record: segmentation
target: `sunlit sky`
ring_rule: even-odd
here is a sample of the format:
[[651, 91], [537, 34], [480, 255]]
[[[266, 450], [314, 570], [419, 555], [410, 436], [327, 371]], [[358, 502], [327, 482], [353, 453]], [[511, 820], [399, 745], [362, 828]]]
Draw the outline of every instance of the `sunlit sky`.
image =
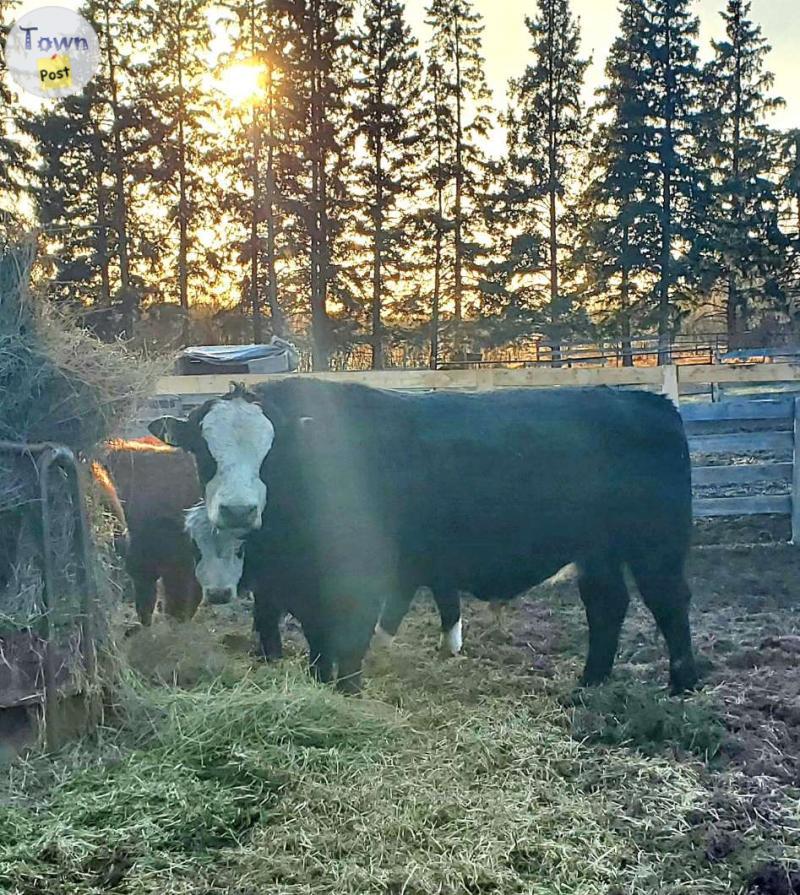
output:
[[[773, 125], [781, 128], [800, 127], [800, 2], [796, 0], [752, 0], [752, 16], [759, 24], [772, 49], [768, 59], [769, 68], [775, 75], [775, 92], [786, 100], [786, 107], [775, 116]], [[484, 51], [488, 81], [499, 109], [504, 106], [508, 79], [520, 74], [527, 62], [529, 50], [529, 37], [523, 18], [535, 10], [535, 0], [472, 0], [484, 20]], [[581, 19], [584, 55], [592, 55], [593, 63], [587, 74], [586, 100], [591, 101], [594, 91], [603, 81], [605, 62], [609, 47], [617, 35], [619, 19], [616, 0], [572, 0], [572, 11]], [[695, 0], [694, 9], [700, 20], [700, 48], [703, 59], [710, 55], [710, 39], [723, 36], [724, 25], [718, 11], [726, 6], [726, 0]], [[423, 43], [427, 40], [424, 11], [430, 0], [406, 0], [409, 19]], [[492, 142], [497, 146], [500, 137], [499, 133]]]
[[[800, 5], [797, 0], [752, 0], [752, 14], [772, 47], [768, 65], [775, 75], [775, 92], [786, 100], [786, 106], [774, 116], [773, 124], [780, 128], [800, 127]], [[485, 21], [484, 51], [488, 81], [498, 109], [504, 108], [507, 82], [523, 70], [528, 58], [529, 40], [523, 17], [535, 10], [534, 0], [472, 0]], [[606, 55], [618, 29], [617, 0], [572, 0], [573, 11], [581, 18], [584, 52], [593, 58], [586, 85], [586, 100], [591, 101], [594, 91], [602, 81]], [[701, 23], [700, 48], [704, 59], [710, 54], [710, 38], [722, 36], [723, 24], [718, 11], [725, 6], [725, 0], [696, 0], [695, 7]], [[424, 47], [427, 40], [424, 10], [431, 0], [406, 0], [409, 19]], [[21, 12], [51, 4], [39, 0], [23, 0]], [[498, 130], [492, 141], [494, 150], [502, 146], [502, 135]], [[60, 0], [60, 5], [78, 8], [79, 0]]]

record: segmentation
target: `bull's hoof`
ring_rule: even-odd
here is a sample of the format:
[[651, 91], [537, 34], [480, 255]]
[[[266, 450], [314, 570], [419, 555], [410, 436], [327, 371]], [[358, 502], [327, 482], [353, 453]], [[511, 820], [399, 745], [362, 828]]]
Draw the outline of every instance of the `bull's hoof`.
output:
[[356, 696], [360, 694], [362, 689], [361, 673], [357, 673], [337, 680], [336, 689], [345, 696]]
[[578, 681], [578, 688], [589, 688], [601, 686], [609, 680], [610, 672], [592, 672], [584, 671]]
[[670, 670], [670, 693], [674, 696], [678, 696], [698, 690], [701, 686], [697, 672], [694, 663], [676, 663]]

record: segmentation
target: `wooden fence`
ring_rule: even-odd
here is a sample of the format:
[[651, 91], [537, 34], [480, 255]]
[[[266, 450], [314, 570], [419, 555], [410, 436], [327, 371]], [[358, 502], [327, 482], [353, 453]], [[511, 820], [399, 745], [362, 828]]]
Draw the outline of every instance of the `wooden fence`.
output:
[[[790, 391], [800, 391], [800, 364], [783, 364], [679, 366], [619, 368], [563, 368], [366, 371], [301, 375], [337, 382], [358, 382], [376, 387], [411, 391], [444, 390], [479, 391], [502, 388], [606, 385], [645, 388], [666, 394], [681, 408], [693, 457], [694, 513], [697, 518], [770, 514], [791, 516], [793, 541], [800, 544], [800, 402]], [[133, 437], [146, 433], [146, 421], [163, 413], [184, 414], [210, 396], [228, 391], [230, 376], [171, 376], [161, 379], [155, 396], [139, 421], [126, 434]], [[746, 393], [731, 400], [705, 402], [697, 400], [698, 390], [719, 400], [725, 388], [726, 398], [736, 391]], [[250, 385], [282, 377], [250, 374], [234, 377]]]

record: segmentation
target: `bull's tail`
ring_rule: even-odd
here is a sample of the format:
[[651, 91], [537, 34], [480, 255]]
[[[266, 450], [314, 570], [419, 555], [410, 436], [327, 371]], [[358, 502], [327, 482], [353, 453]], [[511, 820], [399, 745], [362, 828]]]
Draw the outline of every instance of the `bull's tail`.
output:
[[93, 481], [103, 505], [108, 510], [118, 523], [115, 529], [114, 545], [117, 552], [123, 555], [127, 552], [129, 537], [128, 527], [126, 515], [115, 486], [108, 469], [95, 459], [90, 466]]

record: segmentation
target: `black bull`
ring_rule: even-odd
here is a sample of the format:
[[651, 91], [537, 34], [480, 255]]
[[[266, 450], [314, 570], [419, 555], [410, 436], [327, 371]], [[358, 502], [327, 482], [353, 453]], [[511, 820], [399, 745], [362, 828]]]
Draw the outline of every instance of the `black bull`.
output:
[[[676, 692], [696, 683], [688, 614], [690, 593], [683, 574], [691, 528], [691, 478], [688, 448], [680, 416], [667, 399], [649, 393], [604, 389], [512, 390], [473, 394], [406, 394], [297, 378], [263, 385], [247, 399], [258, 402], [275, 427], [275, 441], [260, 470], [268, 495], [262, 528], [249, 534], [246, 572], [256, 595], [255, 626], [264, 644], [274, 642], [277, 614], [285, 608], [298, 618], [306, 636], [315, 673], [324, 681], [332, 678], [336, 664], [342, 689], [358, 688], [362, 662], [381, 609], [398, 623], [418, 586], [429, 586], [437, 597], [446, 627], [449, 606], [458, 618], [458, 591], [465, 591], [482, 600], [508, 600], [575, 561], [591, 639], [582, 683], [597, 684], [610, 674], [629, 597], [622, 571], [627, 564], [665, 639], [670, 655], [670, 683]], [[214, 402], [208, 402], [188, 419], [196, 427]], [[243, 396], [237, 391], [219, 401]], [[157, 420], [152, 431], [164, 434]]]

